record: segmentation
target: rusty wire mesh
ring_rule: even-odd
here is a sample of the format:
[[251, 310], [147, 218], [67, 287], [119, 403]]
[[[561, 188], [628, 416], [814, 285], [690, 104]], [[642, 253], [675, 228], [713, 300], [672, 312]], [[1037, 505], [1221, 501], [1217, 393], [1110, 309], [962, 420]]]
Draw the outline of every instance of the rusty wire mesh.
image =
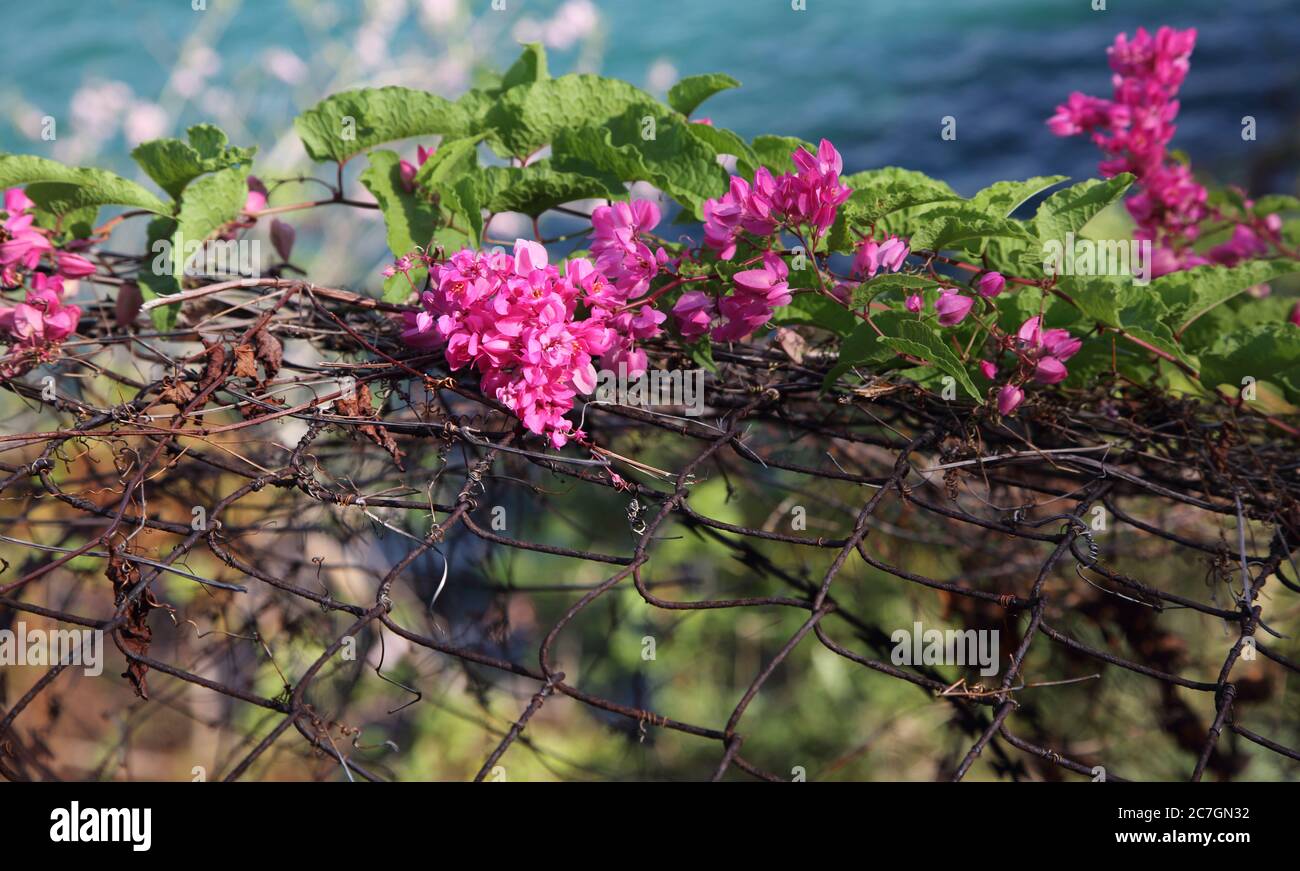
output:
[[[982, 758], [989, 774], [1016, 778], [1125, 773], [1087, 744], [1089, 723], [1045, 745], [1035, 711], [1123, 669], [1158, 685], [1156, 721], [1186, 755], [1190, 779], [1241, 775], [1240, 739], [1295, 761], [1295, 706], [1278, 720], [1291, 735], [1265, 735], [1243, 714], [1242, 697], [1282, 704], [1235, 668], [1243, 656], [1294, 673], [1264, 606], [1286, 617], [1299, 590], [1290, 553], [1300, 539], [1300, 479], [1294, 443], [1256, 416], [1174, 400], [1134, 383], [1040, 396], [1012, 421], [897, 380], [873, 379], [821, 393], [834, 354], [815, 343], [793, 355], [774, 345], [716, 348], [704, 417], [684, 417], [678, 409], [588, 405], [581, 417], [599, 452], [544, 450], [464, 372], [447, 373], [439, 354], [406, 350], [384, 305], [289, 279], [267, 279], [188, 300], [185, 317], [199, 332], [131, 335], [112, 328], [108, 302], [89, 314], [101, 330], [65, 347], [52, 400], [34, 375], [7, 383], [43, 425], [3, 435], [3, 533], [11, 559], [0, 578], [0, 625], [22, 615], [104, 630], [125, 659], [141, 717], [184, 692], [207, 691], [267, 712], [215, 774], [228, 780], [257, 775], [259, 762], [293, 728], [335, 776], [388, 779], [383, 761], [359, 752], [347, 699], [358, 684], [384, 680], [393, 713], [421, 704], [427, 689], [390, 678], [383, 663], [340, 660], [351, 638], [400, 639], [464, 667], [484, 689], [509, 681], [529, 687], [516, 722], [495, 733], [477, 776], [488, 777], [545, 707], [573, 703], [626, 723], [629, 735], [670, 730], [717, 744], [715, 765], [698, 776], [787, 780], [782, 762], [745, 754], [746, 711], [799, 645], [820, 645], [856, 665], [915, 686], [918, 696], [951, 708], [950, 726], [968, 750], [936, 767], [938, 776], [963, 778]], [[562, 638], [611, 589], [637, 588], [642, 608], [681, 612], [792, 609], [807, 615], [750, 674], [726, 722], [688, 722], [566, 680]], [[941, 599], [950, 618], [967, 627], [1001, 627], [1013, 637], [992, 682], [889, 661], [891, 630], [841, 604], [840, 590], [865, 583], [902, 585]], [[475, 584], [499, 598], [558, 595], [568, 607], [535, 638], [535, 661], [512, 650], [491, 627], [440, 617], [438, 599]], [[58, 689], [64, 666], [54, 665], [0, 710], [0, 774], [12, 780], [58, 777], [60, 752], [23, 718]], [[692, 595], [702, 584], [651, 573], [660, 542], [681, 536], [722, 546], [744, 567], [747, 588]], [[312, 636], [322, 652], [271, 695], [253, 685], [250, 661], [271, 653], [253, 618], [268, 607], [282, 610], [287, 632]], [[1166, 618], [1183, 610], [1224, 625], [1217, 676], [1199, 680], [1181, 674], [1186, 647]], [[572, 528], [567, 545], [493, 529], [490, 509], [512, 497]], [[493, 553], [532, 552], [552, 557], [548, 579], [510, 575], [496, 585], [458, 553], [473, 542]], [[719, 476], [734, 499], [776, 508], [761, 526], [724, 522], [691, 505], [693, 489]], [[1181, 558], [1206, 570], [1205, 595], [1189, 596], [1144, 580], [1143, 569]], [[368, 579], [364, 598], [331, 584], [332, 570], [380, 538], [392, 559], [360, 568]], [[897, 563], [898, 541], [956, 553], [963, 570], [936, 578]], [[597, 504], [627, 536], [624, 549], [596, 550], [572, 510]], [[178, 611], [157, 591], [168, 573], [203, 586], [198, 606]], [[827, 536], [790, 529], [787, 494], [826, 518]], [[691, 367], [681, 352], [666, 343], [652, 348], [652, 366]], [[326, 531], [339, 545], [328, 557], [304, 547], [305, 531]], [[797, 551], [817, 557], [815, 572], [793, 572], [776, 556]], [[1085, 644], [1062, 625], [1098, 626], [1111, 645]], [[184, 568], [206, 550], [222, 570], [204, 577]], [[86, 555], [97, 556], [98, 588], [73, 569]], [[36, 509], [56, 501], [63, 520], [36, 522]], [[1200, 717], [1188, 694], [1213, 700], [1213, 718]], [[276, 432], [292, 419], [301, 437], [280, 446]], [[195, 529], [188, 506], [206, 506], [207, 523]], [[305, 340], [320, 351], [320, 360], [297, 359]], [[337, 387], [350, 376], [364, 402]], [[602, 578], [578, 584], [594, 565]]]

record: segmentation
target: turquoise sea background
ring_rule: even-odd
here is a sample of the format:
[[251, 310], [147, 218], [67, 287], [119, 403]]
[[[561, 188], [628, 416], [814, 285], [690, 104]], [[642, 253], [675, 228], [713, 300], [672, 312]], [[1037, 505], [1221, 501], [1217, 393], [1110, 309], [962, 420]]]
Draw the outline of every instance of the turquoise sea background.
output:
[[[584, 39], [550, 46], [552, 73], [591, 68], [661, 91], [679, 75], [723, 70], [745, 85], [709, 101], [705, 114], [743, 134], [776, 133], [833, 139], [851, 170], [900, 163], [946, 179], [964, 193], [1001, 178], [1053, 173], [1095, 175], [1096, 151], [1084, 139], [1054, 139], [1042, 122], [1071, 90], [1110, 95], [1105, 49], [1117, 31], [1166, 24], [1200, 29], [1174, 145], [1191, 154], [1198, 170], [1251, 186], [1292, 191], [1300, 133], [1300, 6], [1293, 0], [1110, 0], [1106, 12], [1094, 12], [1090, 0], [811, 0], [800, 13], [786, 0], [668, 0], [578, 3], [578, 31], [593, 9], [598, 22]], [[394, 78], [382, 63], [350, 72], [349, 54], [389, 55], [403, 66], [402, 82], [453, 94], [469, 85], [475, 65], [506, 65], [517, 52], [516, 36], [556, 15], [563, 0], [506, 0], [506, 10], [494, 10], [491, 0], [297, 2], [206, 0], [198, 13], [189, 0], [112, 0], [94, 3], [5, 3], [6, 44], [0, 88], [0, 149], [41, 153], [52, 144], [32, 137], [45, 113], [58, 119], [60, 139], [104, 133], [114, 118], [75, 118], [74, 99], [88, 83], [121, 82], [137, 100], [163, 107], [134, 126], [174, 133], [194, 121], [218, 122], [267, 150], [289, 127], [291, 115], [337, 88]], [[111, 134], [73, 150], [79, 159], [129, 171], [130, 136]], [[289, 52], [303, 62], [291, 84], [267, 74], [269, 53]], [[173, 70], [194, 64], [205, 87], [189, 98], [173, 84]], [[1244, 143], [1240, 131], [1245, 113], [1257, 117], [1258, 140]], [[957, 117], [957, 142], [940, 140], [940, 117]], [[124, 91], [82, 97], [111, 105]], [[453, 52], [469, 72], [447, 69]], [[569, 39], [561, 25], [551, 43]], [[377, 18], [382, 28], [363, 32]]]

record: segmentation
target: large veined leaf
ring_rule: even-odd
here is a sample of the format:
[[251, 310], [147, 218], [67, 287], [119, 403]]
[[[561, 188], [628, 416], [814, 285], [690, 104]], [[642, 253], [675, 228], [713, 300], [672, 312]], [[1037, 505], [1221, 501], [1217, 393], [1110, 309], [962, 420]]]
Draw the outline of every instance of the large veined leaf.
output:
[[546, 53], [543, 44], [534, 42], [525, 44], [521, 55], [503, 76], [499, 91], [504, 91], [516, 86], [530, 84], [550, 78]]
[[655, 102], [647, 93], [625, 82], [589, 74], [572, 74], [517, 86], [504, 91], [484, 115], [484, 123], [491, 128], [490, 143], [505, 155], [523, 158], [552, 143], [559, 132], [580, 125], [601, 126], [635, 105], [646, 105]]
[[543, 164], [535, 164], [527, 167], [485, 167], [469, 179], [475, 186], [476, 198], [490, 213], [516, 212], [535, 217], [561, 204], [594, 197], [607, 197], [610, 193], [605, 184], [600, 180], [579, 174], [557, 171]]
[[1289, 402], [1300, 403], [1300, 342], [1295, 338], [1296, 327], [1286, 323], [1253, 326], [1224, 335], [1208, 350], [1200, 356], [1202, 382], [1211, 387], [1227, 385], [1240, 390], [1246, 378], [1272, 383], [1282, 388]]
[[746, 141], [732, 130], [711, 125], [692, 123], [687, 128], [692, 134], [712, 149], [715, 155], [731, 155], [736, 157], [737, 173], [751, 179], [760, 162], [756, 154]]
[[947, 343], [943, 335], [931, 327], [913, 319], [901, 319], [896, 323], [897, 335], [886, 335], [879, 338], [880, 342], [901, 354], [908, 354], [925, 360], [953, 378], [976, 401], [982, 403], [985, 399], [971, 379], [965, 367], [952, 348]]
[[480, 245], [483, 229], [482, 203], [475, 192], [473, 178], [479, 171], [478, 144], [484, 136], [478, 135], [443, 142], [436, 153], [420, 167], [415, 177], [415, 184], [439, 197], [443, 209], [464, 219], [469, 240], [475, 246]]
[[248, 163], [256, 152], [256, 147], [242, 148], [229, 146], [226, 134], [214, 125], [203, 124], [190, 127], [187, 133], [189, 142], [173, 138], [158, 139], [140, 144], [131, 152], [132, 156], [151, 179], [174, 198], [179, 198], [186, 185], [202, 174]]
[[728, 75], [716, 73], [685, 77], [671, 87], [667, 96], [669, 105], [675, 110], [686, 116], [690, 116], [698, 106], [711, 96], [721, 91], [740, 87], [740, 82]]
[[1149, 290], [1158, 295], [1171, 311], [1171, 323], [1179, 335], [1191, 323], [1211, 309], [1238, 295], [1253, 286], [1265, 283], [1283, 275], [1300, 271], [1300, 262], [1283, 258], [1270, 260], [1256, 260], [1229, 267], [1217, 265], [1201, 266], [1164, 275], [1151, 282]]
[[92, 206], [119, 205], [137, 208], [163, 215], [171, 214], [171, 207], [143, 186], [105, 170], [70, 167], [53, 160], [31, 155], [2, 155], [0, 159], [0, 188], [50, 183], [63, 187], [45, 189], [43, 198], [48, 209], [63, 213]]
[[376, 199], [385, 223], [387, 243], [394, 256], [404, 256], [417, 247], [426, 248], [432, 240], [437, 223], [437, 210], [431, 202], [408, 191], [402, 182], [400, 171], [400, 155], [390, 150], [375, 150], [368, 153], [369, 165], [359, 176], [359, 180]]
[[1022, 181], [1004, 181], [995, 183], [979, 191], [967, 201], [973, 207], [1000, 217], [1008, 217], [1021, 205], [1033, 196], [1066, 180], [1068, 176], [1057, 176], [1035, 177]]
[[376, 145], [411, 137], [437, 135], [460, 137], [473, 133], [473, 118], [465, 107], [434, 94], [404, 87], [390, 86], [344, 91], [326, 98], [294, 119], [294, 124], [308, 154], [313, 160], [342, 162]]
[[641, 103], [628, 107], [620, 117], [609, 119], [604, 126], [561, 131], [556, 138], [551, 161], [556, 169], [601, 179], [610, 191], [619, 191], [621, 182], [642, 180], [651, 182], [666, 192], [698, 217], [703, 200], [723, 195], [727, 187], [727, 173], [716, 163], [717, 152], [690, 129], [693, 125], [655, 103]]
[[924, 224], [911, 235], [911, 246], [913, 250], [940, 250], [952, 247], [959, 243], [998, 237], [1017, 239], [1028, 239], [1028, 234], [1023, 225], [1011, 219], [997, 217], [966, 204], [954, 205], [943, 204], [927, 209], [924, 213]]
[[1054, 193], [1041, 204], [1033, 219], [1029, 220], [1029, 227], [1034, 236], [1041, 241], [1055, 240], [1064, 245], [1068, 234], [1076, 233], [1094, 217], [1110, 204], [1121, 199], [1135, 179], [1131, 174], [1123, 173], [1105, 180], [1095, 179], [1084, 181]]

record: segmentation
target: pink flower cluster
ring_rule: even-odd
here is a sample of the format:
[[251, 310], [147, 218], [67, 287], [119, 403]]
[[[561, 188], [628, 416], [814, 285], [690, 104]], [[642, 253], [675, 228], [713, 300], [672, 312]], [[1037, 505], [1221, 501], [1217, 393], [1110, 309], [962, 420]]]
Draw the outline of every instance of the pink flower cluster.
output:
[[705, 243], [727, 261], [734, 256], [739, 237], [743, 231], [759, 237], [769, 236], [782, 227], [792, 230], [807, 226], [816, 238], [824, 234], [833, 224], [838, 208], [853, 192], [839, 181], [842, 165], [842, 157], [828, 140], [822, 139], [815, 156], [800, 146], [791, 155], [797, 171], [774, 177], [766, 167], [758, 167], [752, 185], [740, 176], [732, 176], [729, 191], [721, 197], [707, 200], [703, 206]]
[[[1069, 376], [1065, 363], [1081, 349], [1083, 343], [1064, 329], [1043, 329], [1040, 315], [1025, 320], [1014, 339], [1008, 338], [1006, 347], [1017, 355], [1019, 375], [999, 388], [997, 400], [999, 414], [1010, 415], [1024, 399], [1024, 392], [1020, 384], [1030, 379], [1043, 384], [1057, 384]], [[997, 376], [997, 366], [991, 361], [985, 360], [980, 362], [980, 370], [987, 379], [994, 380]]]
[[1137, 176], [1137, 192], [1126, 204], [1137, 225], [1135, 237], [1154, 242], [1152, 272], [1155, 276], [1212, 263], [1230, 265], [1268, 253], [1270, 244], [1280, 241], [1281, 222], [1275, 215], [1236, 226], [1230, 239], [1201, 255], [1192, 246], [1200, 235], [1202, 221], [1215, 216], [1206, 204], [1208, 191], [1194, 180], [1190, 167], [1167, 154], [1180, 104], [1175, 98], [1186, 76], [1197, 31], [1161, 27], [1154, 36], [1140, 27], [1131, 40], [1121, 33], [1108, 51], [1115, 92], [1110, 100], [1074, 92], [1047, 123], [1052, 132], [1063, 137], [1087, 132], [1108, 157], [1099, 166], [1107, 178], [1126, 171]]
[[[30, 281], [25, 301], [12, 306], [0, 306], [0, 329], [10, 345], [9, 362], [0, 367], [0, 377], [11, 377], [31, 363], [51, 359], [56, 346], [75, 331], [81, 312], [78, 306], [63, 304], [64, 281], [82, 278], [97, 271], [95, 265], [81, 255], [55, 248], [48, 234], [35, 225], [34, 205], [21, 188], [10, 188], [4, 194], [4, 219], [0, 229], [0, 281], [5, 289], [18, 288]], [[43, 260], [47, 261], [50, 272], [37, 271]]]
[[761, 268], [739, 271], [733, 276], [734, 290], [716, 303], [712, 296], [700, 291], [689, 291], [679, 298], [673, 309], [683, 339], [692, 340], [709, 333], [713, 340], [721, 342], [737, 341], [746, 337], [769, 321], [775, 308], [789, 304], [792, 299], [788, 284], [788, 267], [778, 254], [768, 250], [761, 257]]
[[[537, 242], [516, 240], [513, 257], [503, 251], [489, 253], [461, 250], [446, 261], [430, 263], [431, 289], [421, 295], [422, 312], [405, 314], [406, 328], [402, 336], [411, 344], [429, 347], [443, 345], [446, 360], [453, 371], [472, 364], [480, 372], [482, 390], [508, 407], [535, 434], [546, 436], [556, 448], [581, 435], [564, 416], [573, 408], [575, 396], [591, 392], [597, 383], [593, 359], [609, 351], [619, 335], [597, 311], [605, 311], [596, 304], [610, 283], [588, 260], [569, 260], [564, 274], [549, 264], [546, 249]], [[589, 308], [589, 317], [578, 318], [579, 305]]]
[[1206, 190], [1193, 180], [1189, 166], [1170, 158], [1167, 147], [1176, 129], [1173, 123], [1180, 107], [1175, 97], [1186, 76], [1196, 37], [1195, 29], [1181, 31], [1162, 26], [1153, 36], [1140, 27], [1131, 40], [1121, 33], [1108, 53], [1114, 76], [1112, 101], [1075, 92], [1047, 123], [1051, 130], [1062, 137], [1090, 131], [1093, 141], [1109, 156], [1099, 166], [1107, 178], [1126, 171], [1135, 174], [1140, 190], [1127, 206], [1137, 225], [1137, 238], [1152, 240], [1160, 250], [1157, 263], [1169, 270], [1186, 267], [1187, 246], [1197, 235], [1199, 223], [1206, 217]]
[[634, 344], [658, 335], [667, 316], [650, 305], [629, 307], [629, 300], [646, 294], [652, 280], [670, 260], [662, 247], [653, 252], [642, 238], [657, 226], [661, 217], [658, 207], [648, 199], [597, 207], [592, 214], [593, 238], [591, 249], [595, 262], [592, 293], [587, 297], [594, 316], [603, 319], [619, 336], [603, 361], [613, 370], [625, 364], [629, 377], [635, 377], [646, 370], [647, 355]]

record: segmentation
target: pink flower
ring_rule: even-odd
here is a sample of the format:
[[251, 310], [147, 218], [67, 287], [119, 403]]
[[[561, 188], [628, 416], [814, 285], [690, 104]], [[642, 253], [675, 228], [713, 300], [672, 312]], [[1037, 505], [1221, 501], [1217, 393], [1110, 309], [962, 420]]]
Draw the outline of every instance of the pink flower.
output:
[[415, 188], [414, 180], [419, 168], [436, 152], [436, 148], [425, 149], [423, 145], [417, 145], [417, 163], [413, 164], [405, 159], [399, 160], [399, 177], [404, 188], [409, 192], [413, 192]]
[[257, 213], [266, 209], [268, 201], [268, 191], [265, 185], [256, 176], [250, 175], [247, 179], [248, 191], [243, 209], [247, 213]]
[[922, 311], [924, 303], [923, 297], [918, 292], [907, 297], [905, 301], [905, 307], [909, 312], [918, 313]]
[[998, 371], [997, 367], [991, 360], [981, 360], [979, 366], [981, 373], [986, 379], [993, 380], [996, 378]]
[[1017, 334], [1022, 354], [1026, 360], [1034, 364], [1034, 378], [1041, 383], [1050, 384], [1061, 382], [1069, 375], [1064, 363], [1081, 349], [1082, 343], [1080, 339], [1073, 337], [1064, 329], [1041, 330], [1041, 317], [1036, 316], [1028, 319], [1023, 323]]
[[842, 170], [842, 157], [829, 141], [822, 138], [815, 156], [800, 146], [790, 155], [797, 168], [796, 174], [781, 176], [773, 202], [791, 226], [808, 225], [820, 236], [833, 224], [838, 208], [852, 193], [851, 189], [839, 182], [839, 175]]
[[1060, 359], [1050, 356], [1045, 356], [1037, 361], [1034, 376], [1036, 381], [1045, 384], [1053, 384], [1064, 380], [1068, 375], [1068, 370]]
[[677, 301], [672, 310], [677, 322], [679, 331], [684, 339], [693, 340], [705, 334], [717, 316], [717, 309], [712, 297], [700, 291], [690, 291], [683, 294]]
[[768, 322], [775, 308], [789, 304], [792, 298], [787, 282], [788, 268], [780, 256], [768, 250], [762, 257], [763, 268], [738, 272], [733, 277], [735, 291], [718, 302], [724, 322], [713, 328], [712, 335], [716, 341], [735, 341], [747, 336]]
[[4, 210], [11, 216], [25, 212], [34, 207], [33, 201], [28, 198], [23, 188], [19, 187], [14, 187], [6, 190], [4, 196]]
[[59, 274], [70, 279], [77, 279], [96, 273], [96, 265], [82, 256], [62, 251], [55, 253], [56, 268]]
[[48, 359], [56, 346], [75, 331], [81, 314], [80, 307], [73, 305], [64, 305], [60, 300], [61, 286], [52, 282], [28, 291], [25, 301], [11, 307], [0, 307], [0, 330], [9, 333], [12, 339], [11, 343], [20, 353], [30, 354], [38, 359]]
[[1289, 322], [1294, 325], [1300, 327], [1300, 302], [1298, 302], [1291, 312], [1289, 318]]
[[935, 301], [935, 308], [939, 315], [938, 321], [941, 326], [954, 326], [962, 322], [969, 313], [974, 303], [974, 299], [954, 292], [945, 292]]
[[976, 284], [979, 295], [986, 298], [992, 298], [997, 296], [1004, 290], [1006, 283], [1006, 279], [998, 272], [993, 271], [982, 274]]
[[865, 279], [871, 279], [882, 268], [890, 272], [898, 272], [902, 267], [909, 253], [908, 244], [895, 235], [891, 235], [880, 243], [871, 238], [864, 239], [859, 245], [854, 257], [852, 268], [853, 273]]
[[1011, 384], [1006, 384], [998, 391], [997, 404], [999, 415], [1008, 416], [1020, 405], [1024, 398], [1023, 390]]

